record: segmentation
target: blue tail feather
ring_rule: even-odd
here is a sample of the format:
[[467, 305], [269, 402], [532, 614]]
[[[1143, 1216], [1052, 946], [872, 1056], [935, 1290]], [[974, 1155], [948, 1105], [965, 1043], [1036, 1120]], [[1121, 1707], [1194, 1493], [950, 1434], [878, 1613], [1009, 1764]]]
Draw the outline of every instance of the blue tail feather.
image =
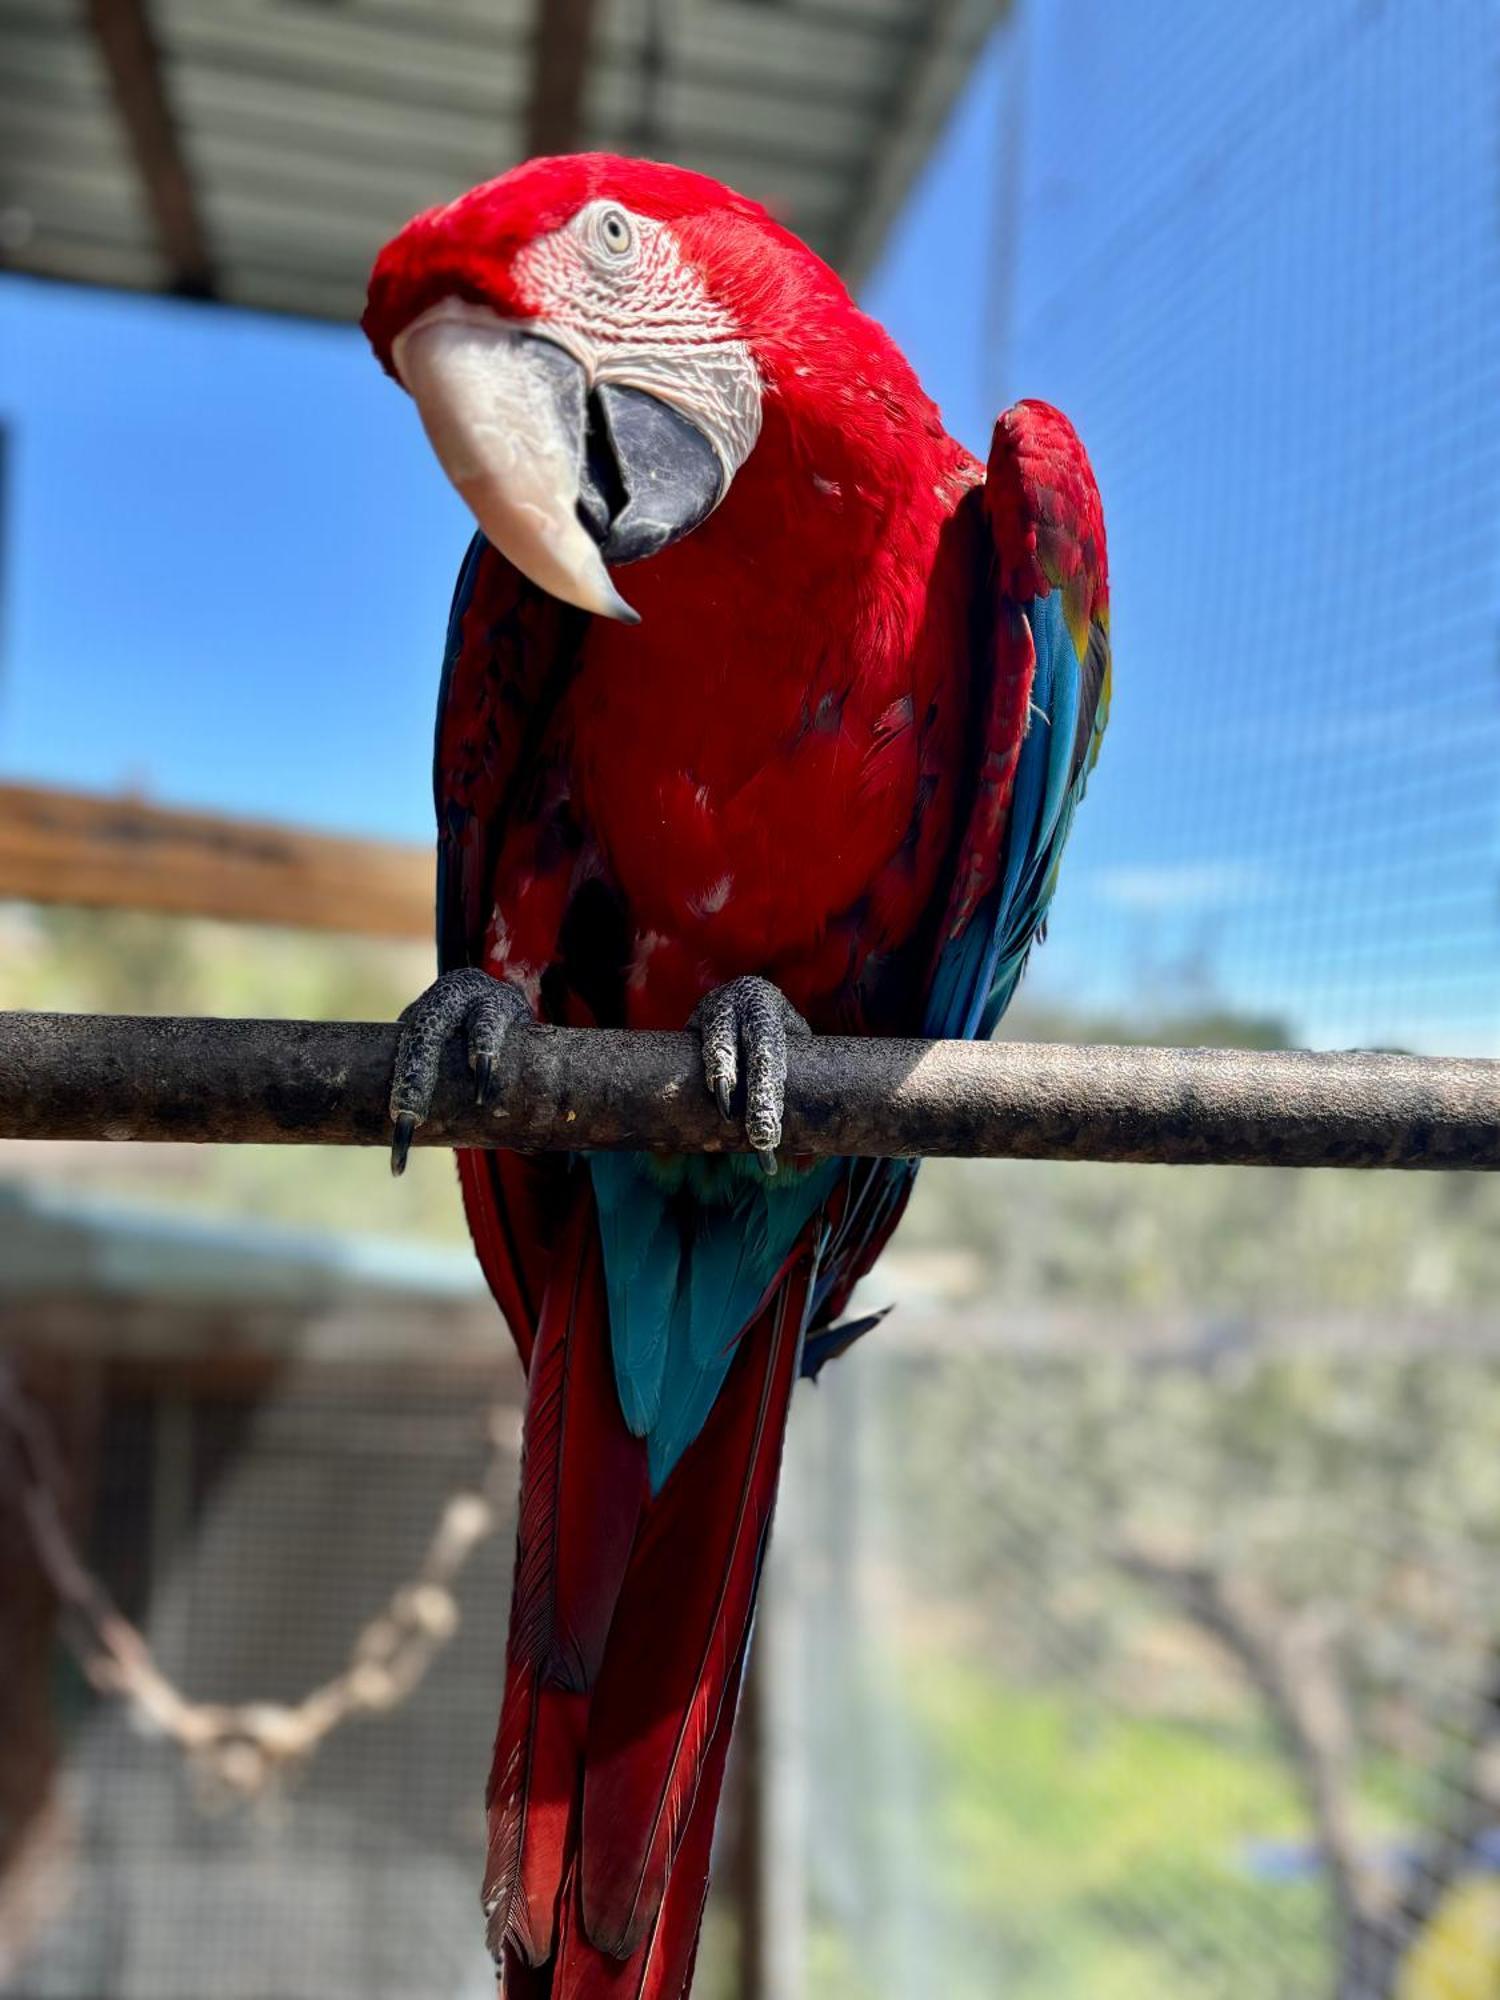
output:
[[649, 1154], [598, 1154], [590, 1158], [601, 1229], [615, 1375], [623, 1411], [632, 1432], [646, 1438], [652, 1488], [657, 1491], [702, 1428], [734, 1356], [736, 1343], [810, 1218], [831, 1194], [846, 1163], [829, 1160], [806, 1172], [788, 1171], [768, 1180], [753, 1162], [726, 1184], [719, 1201], [693, 1203], [691, 1224], [680, 1226], [671, 1181]]

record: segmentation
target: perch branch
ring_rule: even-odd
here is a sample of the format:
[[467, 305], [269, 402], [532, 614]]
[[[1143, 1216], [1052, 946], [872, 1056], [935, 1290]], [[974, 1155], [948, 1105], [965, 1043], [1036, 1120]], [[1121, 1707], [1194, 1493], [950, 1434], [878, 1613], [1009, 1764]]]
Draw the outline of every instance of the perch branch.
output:
[[[1500, 1062], [1373, 1053], [1314, 1053], [817, 1037], [791, 1048], [785, 1150], [819, 1155], [951, 1155], [1300, 1166], [1500, 1169]], [[390, 1141], [386, 1105], [396, 1029], [380, 1024], [0, 1014], [0, 1137], [385, 1146]], [[512, 1147], [518, 1150], [637, 1149], [718, 1152], [742, 1145], [739, 1129], [722, 1121], [704, 1089], [695, 1042], [688, 1034], [530, 1027], [507, 1038], [491, 1106], [478, 1108], [460, 1050], [451, 1047], [431, 1118], [416, 1133], [417, 1144]]]

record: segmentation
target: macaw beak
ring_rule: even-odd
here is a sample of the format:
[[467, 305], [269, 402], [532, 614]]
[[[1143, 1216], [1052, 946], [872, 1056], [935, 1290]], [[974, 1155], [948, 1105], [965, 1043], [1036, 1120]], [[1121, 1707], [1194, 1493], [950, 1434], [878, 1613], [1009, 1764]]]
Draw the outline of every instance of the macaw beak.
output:
[[581, 362], [552, 339], [468, 302], [449, 298], [422, 313], [392, 344], [394, 368], [414, 399], [435, 454], [492, 545], [541, 589], [585, 611], [633, 623], [639, 616], [617, 591], [605, 566], [651, 555], [694, 528], [717, 505], [727, 478], [710, 441], [682, 413], [641, 389], [591, 382]]

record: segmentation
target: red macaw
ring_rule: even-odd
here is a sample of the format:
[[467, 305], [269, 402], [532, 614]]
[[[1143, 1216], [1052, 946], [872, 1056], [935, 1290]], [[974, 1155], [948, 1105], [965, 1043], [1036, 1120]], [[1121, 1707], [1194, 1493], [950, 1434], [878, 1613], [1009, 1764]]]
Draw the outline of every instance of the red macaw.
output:
[[397, 1171], [430, 1099], [443, 1040], [462, 1032], [482, 1097], [512, 1021], [695, 1029], [722, 1113], [743, 1115], [752, 1152], [715, 1157], [459, 1155], [461, 1186], [479, 1256], [529, 1373], [507, 1680], [490, 1784], [485, 1909], [504, 1994], [668, 2000], [687, 1992], [706, 1889], [711, 1835], [769, 1525], [791, 1388], [864, 1329], [838, 1318], [903, 1211], [912, 1163], [778, 1159], [787, 1038], [811, 1032], [987, 1036], [1011, 997], [1052, 893], [1058, 857], [1105, 725], [1109, 683], [1106, 553], [1099, 494], [1074, 429], [1045, 403], [1021, 402], [998, 420], [987, 470], [949, 436], [906, 361], [825, 264], [758, 206], [700, 175], [642, 161], [588, 156], [533, 161], [410, 223], [378, 257], [363, 323], [380, 361], [412, 394], [438, 458], [479, 521], [451, 612], [436, 735], [440, 979], [405, 1015], [392, 1095]]

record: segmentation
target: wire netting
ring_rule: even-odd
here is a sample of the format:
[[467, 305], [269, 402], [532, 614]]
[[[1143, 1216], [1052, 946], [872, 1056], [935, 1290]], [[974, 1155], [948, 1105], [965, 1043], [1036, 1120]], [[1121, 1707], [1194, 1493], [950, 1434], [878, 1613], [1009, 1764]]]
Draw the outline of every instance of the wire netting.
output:
[[[759, 2000], [1497, 2000], [1500, 1979], [1500, 1204], [1475, 1180], [933, 1163], [873, 1297], [903, 1308], [798, 1402], [759, 1655], [766, 1731], [758, 1867], [726, 1847], [699, 2000], [732, 1993], [736, 1922], [763, 1921]], [[1045, 395], [1075, 417], [1097, 464], [1111, 526], [1117, 690], [1110, 735], [1014, 1025], [1019, 1032], [1500, 1051], [1500, 593], [1500, 286], [1497, 275], [1500, 18], [1487, 0], [1274, 0], [1239, 10], [1174, 0], [1035, 0], [1009, 15], [978, 87], [997, 124], [994, 265], [984, 396]], [[64, 1725], [59, 1789], [0, 1893], [0, 1988], [25, 2000], [279, 2000], [491, 1993], [475, 1898], [506, 1605], [506, 1523], [461, 1579], [459, 1633], [409, 1700], [332, 1735], [305, 1768], [250, 1807], [205, 1795], [180, 1757], [62, 1667], [45, 1692]], [[201, 1698], [291, 1701], [343, 1666], [352, 1634], [416, 1562], [445, 1495], [474, 1476], [485, 1446], [474, 1378], [445, 1383], [439, 1334], [404, 1391], [222, 1374], [215, 1389], [112, 1396], [100, 1424], [87, 1549], [168, 1672]]]
[[1037, 990], [1071, 1003], [1138, 1004], [1142, 976], [1173, 979], [1188, 962], [1241, 1014], [1278, 1019], [1296, 1041], [1493, 1052], [1500, 1037], [1500, 925], [1497, 920], [1500, 711], [1496, 561], [1500, 498], [1500, 255], [1495, 206], [1497, 24], [1491, 7], [1450, 0], [1415, 8], [1356, 1], [1242, 11], [1065, 0], [1033, 9], [1023, 101], [1027, 130], [1004, 390], [1046, 396], [1075, 415], [1092, 451], [1110, 511], [1120, 697], [1094, 808], [1081, 816]]
[[[807, 1951], [787, 1995], [1403, 2000], [1500, 1995], [1500, 1201], [1461, 1175], [1425, 1189], [1372, 1177], [934, 1164], [872, 1299], [903, 1307], [800, 1411], [772, 1610], [800, 1667], [785, 1701], [807, 1755], [786, 1778], [805, 1831]], [[1110, 524], [1117, 698], [1109, 736], [1012, 1029], [1026, 1034], [1496, 1052], [1500, 1047], [1500, 601], [1500, 299], [1496, 196], [1500, 17], [1486, 4], [1195, 7], [1178, 0], [1053, 0], [1024, 9], [1002, 33], [984, 89], [1007, 132], [993, 212], [1002, 235], [986, 381], [992, 403], [1040, 394], [1074, 416], [1096, 462]]]
[[[484, 1850], [482, 1782], [492, 1739], [508, 1592], [508, 1523], [463, 1578], [461, 1627], [413, 1698], [339, 1730], [250, 1801], [199, 1771], [123, 1702], [100, 1699], [68, 1668], [56, 1693], [67, 1723], [65, 1765], [38, 1879], [54, 1878], [59, 1920], [39, 1927], [0, 1989], [31, 2000], [273, 2000], [289, 1995], [493, 1994], [494, 1985], [476, 1908]], [[112, 1394], [99, 1438], [90, 1555], [125, 1613], [140, 1622], [162, 1667], [192, 1701], [294, 1704], [343, 1669], [353, 1636], [415, 1567], [446, 1496], [475, 1479], [484, 1455], [484, 1403], [434, 1377], [382, 1393], [292, 1371], [248, 1399], [240, 1386]]]

